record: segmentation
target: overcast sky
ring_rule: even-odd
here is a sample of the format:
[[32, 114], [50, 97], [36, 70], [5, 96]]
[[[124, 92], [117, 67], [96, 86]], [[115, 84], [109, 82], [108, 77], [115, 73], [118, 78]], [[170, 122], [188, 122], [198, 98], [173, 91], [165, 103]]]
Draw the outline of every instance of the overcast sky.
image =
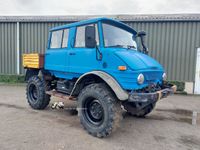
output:
[[0, 0], [0, 15], [95, 15], [118, 14], [163, 14], [184, 13], [200, 13], [200, 0]]

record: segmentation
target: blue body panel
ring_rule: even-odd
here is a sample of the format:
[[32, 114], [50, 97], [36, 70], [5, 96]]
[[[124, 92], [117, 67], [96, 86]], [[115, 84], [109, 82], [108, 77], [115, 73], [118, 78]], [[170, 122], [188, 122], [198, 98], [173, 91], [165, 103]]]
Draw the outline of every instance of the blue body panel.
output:
[[[162, 75], [164, 72], [163, 68], [157, 61], [150, 57], [133, 49], [120, 48], [118, 47], [108, 48], [104, 47], [102, 26], [101, 23], [104, 22], [116, 25], [121, 28], [130, 32], [134, 35], [137, 33], [135, 30], [124, 24], [120, 22], [111, 19], [103, 18], [96, 18], [98, 19], [93, 19], [70, 24], [54, 28], [50, 30], [51, 32], [68, 28], [70, 29], [68, 41], [68, 47], [60, 49], [50, 49], [50, 42], [48, 42], [48, 48], [45, 55], [45, 70], [47, 70], [53, 75], [58, 78], [69, 79], [78, 78], [83, 74], [94, 70], [103, 71], [114, 77], [124, 90], [133, 90], [140, 89], [147, 86], [151, 83], [162, 84]], [[78, 48], [74, 47], [75, 40], [76, 34], [76, 27], [79, 26], [89, 24], [93, 24], [98, 23], [99, 41], [99, 49], [103, 55], [102, 61], [96, 60], [96, 48]], [[145, 80], [141, 85], [137, 83], [137, 78], [140, 73], [144, 74]], [[117, 66], [126, 66], [128, 70], [124, 71], [119, 71]], [[50, 33], [49, 40], [50, 41], [51, 35]]]

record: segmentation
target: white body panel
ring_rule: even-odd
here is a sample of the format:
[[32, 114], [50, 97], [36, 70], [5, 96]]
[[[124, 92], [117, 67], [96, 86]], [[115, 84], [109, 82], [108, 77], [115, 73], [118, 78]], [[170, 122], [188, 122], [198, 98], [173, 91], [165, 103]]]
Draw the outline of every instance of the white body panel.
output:
[[195, 77], [195, 86], [194, 93], [196, 94], [200, 94], [200, 48], [198, 48], [197, 51], [196, 68]]

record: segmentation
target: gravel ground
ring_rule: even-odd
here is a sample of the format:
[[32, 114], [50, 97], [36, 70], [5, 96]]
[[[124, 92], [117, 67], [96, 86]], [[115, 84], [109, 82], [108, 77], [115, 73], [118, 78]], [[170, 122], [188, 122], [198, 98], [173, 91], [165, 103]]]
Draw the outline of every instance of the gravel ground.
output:
[[[69, 102], [65, 103], [66, 107], [65, 110], [53, 110], [50, 108], [40, 111], [33, 110], [27, 104], [25, 96], [25, 86], [10, 86], [0, 85], [0, 107], [1, 111], [0, 116], [0, 150], [33, 150], [38, 149], [43, 150], [84, 149], [88, 150], [105, 149], [112, 149], [121, 150], [125, 149], [130, 150], [170, 150], [174, 149], [179, 150], [200, 150], [200, 126], [191, 126], [191, 111], [195, 110], [200, 111], [200, 97], [196, 96], [185, 96], [175, 95], [158, 102], [155, 110], [145, 118], [141, 119], [135, 118], [125, 114], [120, 128], [110, 136], [102, 139], [99, 139], [91, 136], [86, 133], [80, 124], [78, 116], [72, 112], [69, 108], [74, 108], [76, 104], [73, 102]], [[58, 99], [52, 99], [55, 101]]]

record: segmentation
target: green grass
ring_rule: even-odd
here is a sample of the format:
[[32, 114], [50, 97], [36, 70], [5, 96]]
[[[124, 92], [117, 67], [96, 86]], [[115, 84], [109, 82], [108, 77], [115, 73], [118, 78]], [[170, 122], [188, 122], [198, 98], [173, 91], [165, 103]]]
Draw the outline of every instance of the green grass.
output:
[[24, 83], [25, 82], [24, 79], [24, 75], [1, 75], [0, 73], [0, 82], [3, 83]]

